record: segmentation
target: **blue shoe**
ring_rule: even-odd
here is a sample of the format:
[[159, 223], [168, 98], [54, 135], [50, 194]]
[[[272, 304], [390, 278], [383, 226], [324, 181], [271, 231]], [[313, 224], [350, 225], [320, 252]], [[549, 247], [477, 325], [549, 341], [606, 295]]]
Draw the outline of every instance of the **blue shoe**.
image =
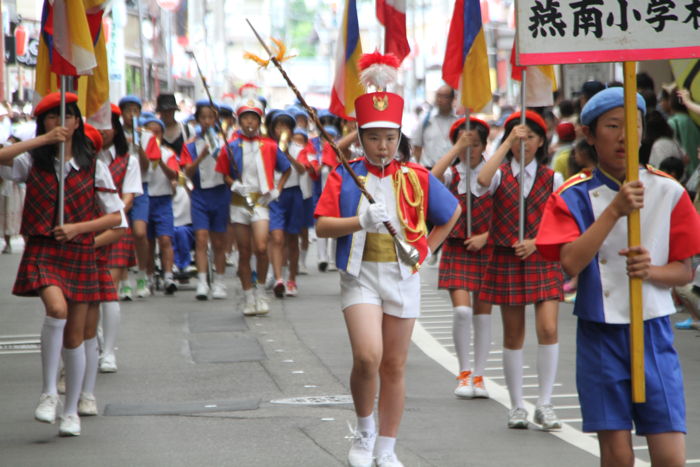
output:
[[692, 318], [691, 318], [686, 319], [686, 320], [675, 323], [675, 328], [681, 330], [687, 330], [692, 329], [692, 326], [694, 322]]

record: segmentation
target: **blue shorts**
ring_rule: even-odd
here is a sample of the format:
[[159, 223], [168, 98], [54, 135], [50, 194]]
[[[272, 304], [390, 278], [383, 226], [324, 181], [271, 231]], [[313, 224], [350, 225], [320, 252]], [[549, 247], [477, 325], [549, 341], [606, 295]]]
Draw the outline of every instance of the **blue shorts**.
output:
[[149, 214], [147, 232], [149, 240], [163, 236], [168, 236], [172, 238], [174, 235], [174, 219], [172, 205], [172, 195], [164, 195], [162, 196], [153, 196], [149, 197]]
[[147, 182], [142, 184], [143, 190], [143, 194], [138, 196], [134, 196], [132, 207], [129, 212], [129, 217], [132, 223], [137, 220], [148, 222], [149, 216], [149, 204], [150, 204], [148, 192], [148, 186]]
[[206, 230], [212, 232], [226, 232], [229, 221], [229, 206], [231, 199], [231, 192], [228, 186], [224, 184], [212, 188], [202, 189], [194, 189], [191, 193], [191, 210], [192, 226], [194, 231], [201, 230]]
[[270, 216], [269, 231], [282, 230], [286, 233], [293, 234], [299, 234], [304, 225], [304, 207], [302, 194], [299, 186], [285, 188], [278, 199], [269, 204], [269, 212]]
[[313, 197], [311, 197], [303, 200], [304, 220], [302, 228], [310, 228], [314, 226], [314, 212], [316, 203], [314, 201]]
[[183, 270], [191, 264], [191, 252], [195, 247], [194, 233], [191, 225], [184, 225], [174, 227], [174, 232], [175, 232], [173, 245], [174, 255], [174, 261], [179, 270]]
[[644, 321], [644, 335], [646, 402], [641, 404], [632, 403], [631, 392], [629, 325], [605, 324], [578, 319], [577, 334], [577, 357], [576, 379], [583, 420], [583, 432], [595, 432], [605, 430], [631, 430], [634, 424], [637, 436], [671, 432], [686, 432], [684, 395], [682, 375], [678, 356], [673, 346], [673, 334], [669, 316]]

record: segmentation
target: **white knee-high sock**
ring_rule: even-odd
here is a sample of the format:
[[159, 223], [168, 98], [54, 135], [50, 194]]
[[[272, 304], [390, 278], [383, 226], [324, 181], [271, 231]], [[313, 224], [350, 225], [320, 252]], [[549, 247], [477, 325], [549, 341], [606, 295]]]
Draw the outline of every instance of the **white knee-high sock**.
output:
[[556, 376], [558, 363], [559, 349], [559, 343], [548, 345], [538, 345], [537, 362], [539, 390], [538, 406], [549, 404], [551, 403], [551, 396]]
[[42, 327], [41, 336], [42, 383], [42, 393], [57, 395], [57, 390], [56, 385], [63, 341], [63, 332], [67, 319], [58, 319], [46, 316]]
[[306, 267], [306, 259], [308, 251], [308, 249], [300, 249], [299, 263], [300, 267]]
[[517, 350], [503, 348], [503, 359], [505, 379], [510, 396], [511, 408], [524, 408], [522, 383], [523, 377], [523, 349], [515, 349]]
[[82, 388], [82, 392], [90, 394], [94, 394], [95, 384], [97, 375], [98, 367], [99, 351], [98, 353], [97, 337], [91, 339], [87, 339], [83, 342], [85, 353], [85, 374]]
[[82, 389], [85, 372], [86, 358], [84, 346], [82, 342], [79, 346], [73, 349], [63, 348], [63, 358], [65, 371], [66, 387], [64, 410], [64, 414], [68, 415], [73, 414], [77, 414], [77, 406], [80, 394]]
[[114, 354], [114, 352], [120, 324], [120, 306], [119, 302], [114, 301], [112, 302], [106, 302], [102, 303], [102, 313], [103, 345], [103, 354]]
[[317, 250], [318, 262], [328, 262], [328, 238], [319, 238], [316, 246]]
[[492, 335], [491, 314], [478, 314], [473, 316], [474, 334], [474, 375], [479, 376], [483, 376], [485, 371], [486, 365], [488, 359]]
[[454, 307], [452, 335], [460, 368], [460, 372], [465, 371], [471, 371], [469, 353], [471, 349], [472, 315], [473, 311], [471, 307], [463, 306]]

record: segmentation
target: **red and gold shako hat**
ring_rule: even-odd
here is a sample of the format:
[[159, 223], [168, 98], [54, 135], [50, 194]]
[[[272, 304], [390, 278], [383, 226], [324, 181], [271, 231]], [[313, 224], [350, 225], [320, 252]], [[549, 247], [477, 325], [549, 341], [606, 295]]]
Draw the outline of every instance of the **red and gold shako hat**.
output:
[[[60, 92], [54, 92], [47, 95], [41, 99], [34, 109], [33, 116], [38, 116], [44, 113], [49, 110], [59, 106], [61, 101], [61, 96]], [[66, 103], [74, 103], [78, 101], [78, 97], [75, 93], [66, 92]]]
[[[466, 117], [461, 117], [453, 123], [450, 129], [449, 134], [450, 139], [453, 144], [456, 142], [457, 136], [460, 129], [465, 127], [466, 121]], [[486, 121], [470, 116], [471, 129], [474, 129], [476, 125], [482, 126], [486, 131], [487, 135], [490, 131], [490, 127]]]
[[389, 85], [396, 81], [397, 69], [400, 64], [398, 58], [391, 54], [383, 55], [378, 52], [370, 54], [364, 54], [357, 63], [361, 71], [360, 77], [363, 83], [368, 89], [372, 88], [376, 91], [364, 94], [355, 100], [355, 114], [358, 127], [363, 129], [372, 128], [401, 128], [404, 102], [400, 95], [386, 91]]
[[262, 118], [264, 112], [263, 109], [263, 105], [261, 101], [255, 98], [249, 97], [251, 98], [244, 98], [238, 105], [236, 113], [237, 117], [241, 115], [246, 112], [252, 112], [256, 114]]
[[[545, 134], [547, 133], [547, 126], [543, 118], [537, 112], [530, 110], [526, 110], [525, 115], [526, 120], [529, 120], [537, 125], [542, 129]], [[504, 123], [504, 127], [508, 126], [510, 122], [517, 119], [518, 125], [521, 117], [521, 113], [522, 112], [518, 111], [513, 113], [508, 117]]]

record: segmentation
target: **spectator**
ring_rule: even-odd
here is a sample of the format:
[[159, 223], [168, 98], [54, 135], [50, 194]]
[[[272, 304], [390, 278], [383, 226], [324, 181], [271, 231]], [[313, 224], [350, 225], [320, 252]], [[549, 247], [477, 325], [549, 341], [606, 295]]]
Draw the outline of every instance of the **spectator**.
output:
[[679, 144], [674, 139], [674, 134], [673, 130], [659, 111], [653, 110], [646, 115], [646, 130], [642, 142], [639, 155], [641, 164], [650, 164], [655, 167], [660, 167], [661, 162], [667, 157], [675, 157], [683, 164], [687, 158]]
[[425, 116], [412, 137], [415, 158], [417, 162], [429, 169], [431, 169], [438, 159], [449, 151], [452, 145], [449, 138], [449, 131], [452, 125], [457, 118], [453, 110], [455, 91], [447, 85], [443, 85], [437, 91], [435, 97], [435, 107], [429, 112]]
[[669, 115], [668, 122], [669, 126], [673, 129], [675, 138], [680, 144], [689, 158], [689, 162], [686, 168], [686, 174], [692, 174], [698, 164], [697, 150], [700, 145], [700, 129], [691, 118], [688, 113], [688, 109], [684, 103], [682, 93], [678, 93], [678, 88], [674, 85], [663, 87], [661, 103], [663, 110]]

